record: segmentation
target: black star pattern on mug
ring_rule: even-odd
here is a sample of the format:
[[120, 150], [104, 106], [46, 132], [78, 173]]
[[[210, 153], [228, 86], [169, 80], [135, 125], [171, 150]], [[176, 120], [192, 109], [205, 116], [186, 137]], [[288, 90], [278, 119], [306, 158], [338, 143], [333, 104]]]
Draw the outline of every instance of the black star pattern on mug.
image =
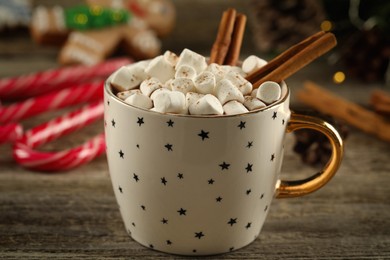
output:
[[137, 183], [139, 180], [139, 178], [137, 174], [133, 173], [133, 178]]
[[192, 252], [195, 253], [198, 251], [195, 249], [193, 249]]
[[165, 187], [167, 183], [167, 181], [165, 177], [164, 177], [161, 178], [161, 182]]
[[252, 172], [252, 170], [253, 164], [248, 163], [246, 168], [245, 168], [247, 172], [247, 173]]
[[181, 173], [178, 173], [177, 176], [179, 179], [183, 179], [184, 177], [185, 176]]
[[234, 250], [234, 247], [230, 247], [229, 250], [230, 252]]
[[114, 119], [112, 119], [111, 122], [112, 126], [115, 128], [116, 123]]
[[121, 193], [123, 193], [122, 187], [120, 185], [118, 189], [120, 192]]
[[107, 105], [109, 106], [110, 105], [110, 101], [108, 99], [107, 101]]
[[188, 211], [182, 208], [181, 208], [177, 211], [179, 214], [180, 215], [185, 215], [186, 217], [186, 212]]
[[168, 224], [168, 219], [163, 218], [161, 221], [163, 224]]
[[195, 238], [201, 239], [201, 238], [205, 236], [202, 231], [198, 232], [195, 232]]
[[164, 146], [167, 150], [168, 151], [173, 151], [173, 147], [172, 149], [173, 145], [168, 143], [165, 145]]
[[219, 196], [219, 197], [216, 198], [216, 202], [221, 202], [223, 198]]
[[241, 130], [247, 126], [245, 126], [246, 122], [244, 121], [240, 121], [240, 123], [237, 127], [241, 128], [239, 129]]
[[228, 170], [230, 166], [230, 164], [229, 164], [224, 161], [221, 165], [220, 163], [219, 165], [221, 168], [221, 170], [226, 170], [224, 169]]
[[208, 137], [209, 132], [205, 132], [204, 130], [200, 130], [202, 131], [197, 135], [200, 136], [202, 139], [203, 142], [205, 139], [209, 139], [209, 135]]
[[275, 154], [272, 154], [271, 157], [271, 161], [274, 161], [275, 157]]
[[138, 118], [137, 123], [140, 127], [143, 123], [144, 125], [144, 118], [142, 117], [136, 117]]
[[170, 120], [166, 122], [168, 126], [169, 127], [173, 127], [174, 123], [174, 120], [173, 122], [170, 118]]
[[139, 143], [138, 145], [137, 143], [136, 146], [139, 150], [140, 146]]
[[249, 221], [245, 227], [247, 229], [249, 229], [250, 228], [252, 223], [250, 222]]
[[120, 158], [124, 159], [124, 154], [122, 150], [120, 150], [119, 153]]
[[149, 244], [149, 246], [152, 250], [154, 248], [153, 244]]
[[132, 221], [132, 226], [136, 227], [135, 223], [133, 222]]
[[167, 245], [171, 245], [173, 243], [169, 240], [166, 240]]
[[246, 194], [249, 195], [251, 193], [251, 189], [247, 189], [249, 190], [246, 190]]
[[237, 218], [230, 218], [230, 220], [226, 223], [229, 224], [231, 226], [232, 226], [237, 223]]
[[273, 112], [273, 116], [272, 117], [274, 121], [277, 117], [277, 112], [275, 112], [277, 111]]
[[266, 205], [264, 209], [264, 212], [268, 210], [268, 205]]
[[253, 141], [248, 141], [248, 143], [246, 147], [249, 148], [251, 148], [253, 145]]
[[139, 206], [143, 209], [141, 210], [144, 210], [145, 212], [146, 208], [144, 205]]
[[286, 124], [285, 123], [285, 119], [282, 119], [282, 125]]
[[262, 193], [260, 197], [260, 199], [263, 199], [264, 195], [264, 193]]
[[213, 179], [209, 179], [208, 182], [208, 184], [212, 185], [215, 181]]

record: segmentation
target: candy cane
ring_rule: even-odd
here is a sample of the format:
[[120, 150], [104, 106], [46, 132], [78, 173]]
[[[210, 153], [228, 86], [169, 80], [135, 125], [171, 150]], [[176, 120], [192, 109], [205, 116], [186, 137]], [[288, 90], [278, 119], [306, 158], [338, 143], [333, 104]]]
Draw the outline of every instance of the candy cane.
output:
[[0, 107], [0, 123], [4, 123], [21, 120], [27, 118], [34, 116], [43, 112], [61, 108], [82, 103], [100, 99], [100, 101], [103, 97], [103, 89], [104, 81], [102, 80], [96, 82], [79, 84], [59, 91], [39, 96], [35, 98], [30, 98], [24, 101], [7, 106]]
[[56, 152], [41, 152], [34, 149], [41, 145], [68, 134], [77, 130], [103, 117], [103, 102], [96, 101], [88, 105], [38, 126], [25, 132], [24, 135], [15, 142], [13, 152], [13, 156], [17, 163], [28, 169], [51, 172], [68, 170], [86, 163], [90, 161], [105, 152], [105, 145], [104, 134], [98, 135], [82, 145], [68, 150]]
[[8, 142], [12, 142], [22, 136], [23, 130], [21, 125], [17, 123], [9, 123], [11, 124], [4, 125], [0, 125], [0, 144]]
[[0, 79], [0, 99], [5, 100], [10, 100], [21, 99], [37, 95], [56, 89], [56, 90], [65, 88], [72, 84], [84, 82], [98, 78], [105, 78], [120, 67], [131, 63], [131, 60], [124, 58], [119, 58], [110, 60], [91, 66], [80, 65], [50, 70], [14, 77]]

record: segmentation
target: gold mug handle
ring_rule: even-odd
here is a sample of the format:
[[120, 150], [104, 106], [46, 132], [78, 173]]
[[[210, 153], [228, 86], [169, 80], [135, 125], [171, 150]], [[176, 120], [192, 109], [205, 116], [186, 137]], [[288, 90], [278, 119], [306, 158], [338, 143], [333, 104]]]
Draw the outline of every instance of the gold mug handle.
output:
[[307, 128], [321, 132], [329, 139], [332, 149], [332, 153], [330, 159], [321, 171], [305, 179], [290, 181], [281, 180], [279, 186], [276, 191], [276, 198], [288, 198], [302, 196], [308, 194], [317, 190], [324, 186], [335, 174], [341, 163], [343, 155], [343, 142], [337, 130], [330, 124], [320, 118], [292, 113], [290, 120], [287, 126], [287, 133], [300, 129]]

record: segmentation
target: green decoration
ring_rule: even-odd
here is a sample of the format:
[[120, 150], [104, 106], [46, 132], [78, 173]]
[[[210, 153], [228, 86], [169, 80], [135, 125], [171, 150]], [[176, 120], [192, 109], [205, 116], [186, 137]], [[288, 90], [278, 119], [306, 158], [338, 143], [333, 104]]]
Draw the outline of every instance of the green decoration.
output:
[[66, 27], [70, 29], [81, 30], [86, 30], [102, 28], [116, 25], [126, 23], [131, 17], [130, 13], [126, 10], [122, 9], [115, 9], [105, 8], [101, 6], [76, 6], [78, 7], [69, 8], [65, 10], [65, 19]]

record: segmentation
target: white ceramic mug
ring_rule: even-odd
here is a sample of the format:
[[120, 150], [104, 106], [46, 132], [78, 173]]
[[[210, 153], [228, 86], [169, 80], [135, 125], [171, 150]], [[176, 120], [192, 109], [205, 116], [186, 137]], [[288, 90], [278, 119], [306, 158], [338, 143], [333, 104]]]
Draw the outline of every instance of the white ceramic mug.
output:
[[[234, 116], [202, 116], [163, 114], [147, 110], [140, 109], [124, 103], [113, 94], [108, 79], [104, 88], [105, 104], [105, 125], [108, 165], [114, 191], [126, 229], [131, 237], [144, 246], [168, 253], [187, 255], [207, 255], [228, 252], [247, 245], [256, 239], [263, 225], [273, 198], [300, 196], [315, 191], [327, 183], [335, 173], [341, 162], [343, 151], [342, 141], [337, 131], [329, 124], [317, 118], [291, 113], [289, 107], [289, 91], [286, 85], [282, 84], [282, 99], [272, 105], [260, 110]], [[322, 171], [305, 180], [293, 181], [278, 180], [283, 158], [283, 142], [286, 133], [300, 128], [312, 128], [325, 134], [331, 142], [333, 151], [330, 160]]]

